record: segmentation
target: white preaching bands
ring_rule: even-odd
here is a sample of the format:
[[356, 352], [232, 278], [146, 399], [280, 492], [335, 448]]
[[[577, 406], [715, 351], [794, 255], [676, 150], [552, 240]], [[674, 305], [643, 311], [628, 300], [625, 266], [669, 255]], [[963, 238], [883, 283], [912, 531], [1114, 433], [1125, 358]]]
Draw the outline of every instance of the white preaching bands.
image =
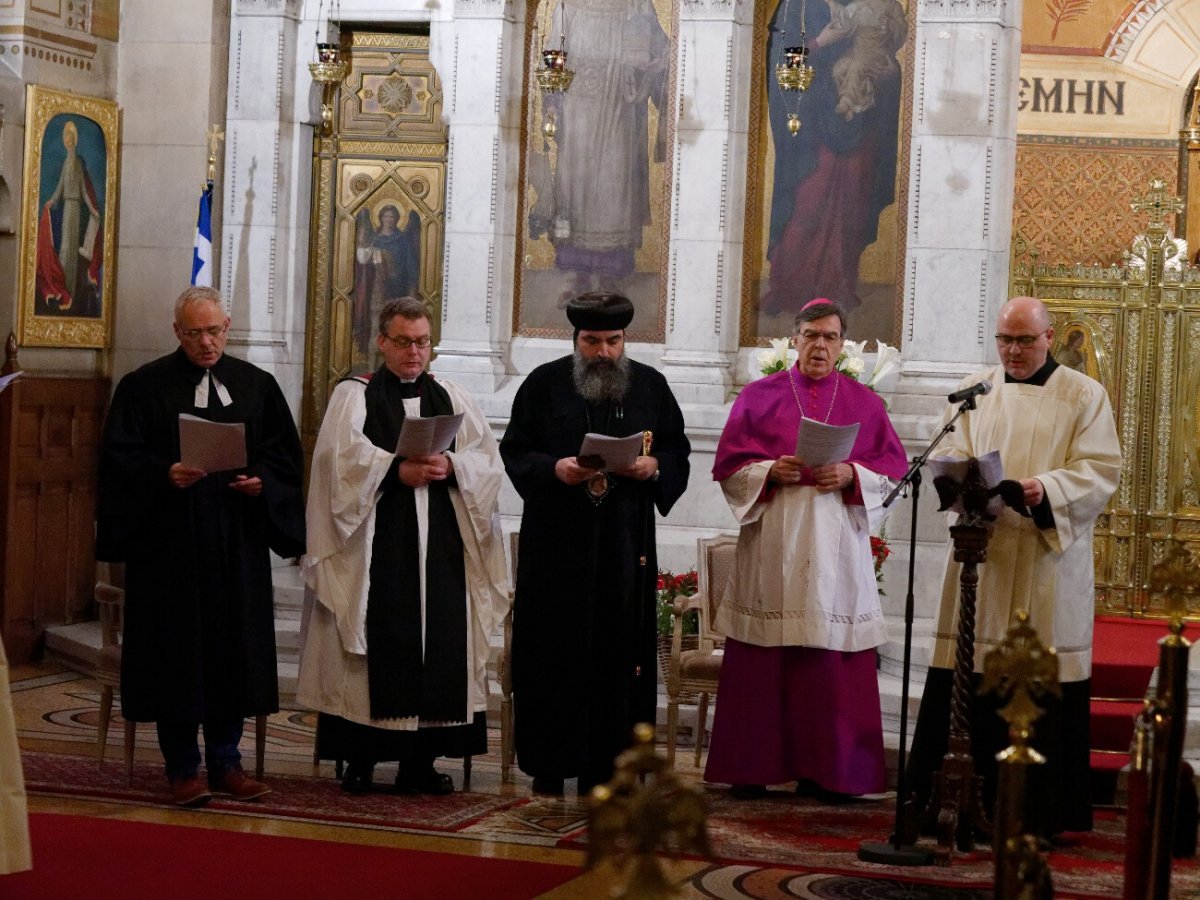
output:
[[232, 404], [232, 398], [227, 388], [209, 370], [206, 374], [207, 377], [202, 377], [195, 388], [194, 403], [195, 408], [208, 408], [209, 382], [215, 387], [218, 398], [222, 406], [228, 406]]

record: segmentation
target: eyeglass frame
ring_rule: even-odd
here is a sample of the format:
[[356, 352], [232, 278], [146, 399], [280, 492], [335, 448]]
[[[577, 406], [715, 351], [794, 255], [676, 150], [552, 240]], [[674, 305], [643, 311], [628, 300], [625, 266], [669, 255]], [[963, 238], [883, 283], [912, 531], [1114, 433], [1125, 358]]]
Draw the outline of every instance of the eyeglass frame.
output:
[[1014, 343], [1023, 349], [1028, 349], [1033, 346], [1036, 341], [1048, 333], [1050, 329], [1048, 328], [1034, 335], [1012, 335], [997, 333], [994, 336], [997, 344], [1003, 347], [1011, 347]]
[[394, 337], [386, 334], [381, 334], [381, 337], [390, 342], [396, 347], [401, 350], [406, 350], [414, 346], [421, 350], [428, 350], [432, 345], [432, 338], [429, 334], [419, 338], [413, 339], [400, 335]]
[[831, 332], [823, 331], [813, 331], [809, 332], [804, 330], [796, 332], [795, 336], [808, 343], [814, 343], [822, 339], [831, 344], [844, 340], [844, 336], [840, 334], [835, 335]]
[[219, 326], [214, 325], [202, 328], [184, 329], [180, 329], [179, 333], [182, 338], [189, 340], [199, 340], [205, 335], [215, 340], [228, 330], [229, 325], [226, 323]]

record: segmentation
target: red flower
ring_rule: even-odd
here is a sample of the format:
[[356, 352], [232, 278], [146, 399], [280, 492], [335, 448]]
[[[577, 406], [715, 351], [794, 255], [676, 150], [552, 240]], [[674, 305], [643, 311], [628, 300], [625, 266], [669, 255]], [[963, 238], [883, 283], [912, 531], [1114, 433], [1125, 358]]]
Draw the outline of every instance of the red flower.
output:
[[664, 590], [666, 585], [665, 580], [661, 573], [658, 577], [656, 586], [658, 591]]

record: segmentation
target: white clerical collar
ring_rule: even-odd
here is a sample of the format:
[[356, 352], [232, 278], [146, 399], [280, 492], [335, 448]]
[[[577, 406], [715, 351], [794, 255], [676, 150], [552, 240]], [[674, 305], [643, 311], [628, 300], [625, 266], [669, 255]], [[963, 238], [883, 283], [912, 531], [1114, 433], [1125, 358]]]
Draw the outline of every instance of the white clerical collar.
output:
[[202, 377], [195, 388], [194, 403], [195, 408], [203, 409], [208, 407], [209, 389], [209, 381], [215, 388], [221, 407], [232, 405], [232, 398], [227, 388], [215, 377], [210, 369]]

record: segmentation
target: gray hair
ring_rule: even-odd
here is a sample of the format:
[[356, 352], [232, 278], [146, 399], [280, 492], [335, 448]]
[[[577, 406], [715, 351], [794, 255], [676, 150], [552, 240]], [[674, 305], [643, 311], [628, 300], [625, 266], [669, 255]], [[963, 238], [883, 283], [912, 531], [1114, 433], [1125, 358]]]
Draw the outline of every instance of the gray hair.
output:
[[210, 302], [215, 304], [224, 312], [223, 298], [219, 291], [211, 287], [193, 285], [184, 290], [175, 302], [174, 314], [177, 321], [186, 307], [203, 302]]

